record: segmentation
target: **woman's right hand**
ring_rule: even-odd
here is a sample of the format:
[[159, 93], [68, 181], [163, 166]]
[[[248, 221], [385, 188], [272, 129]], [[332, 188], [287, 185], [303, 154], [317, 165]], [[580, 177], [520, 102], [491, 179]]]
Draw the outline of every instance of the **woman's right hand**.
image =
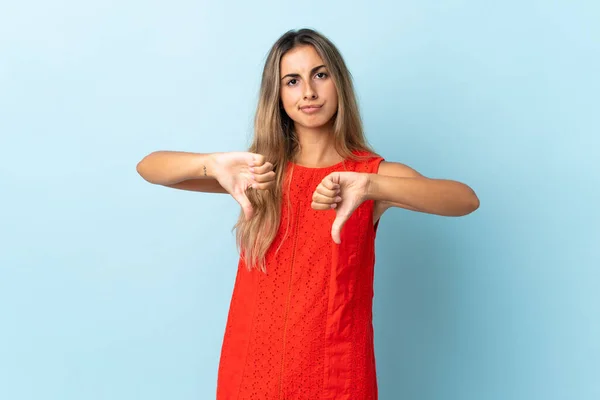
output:
[[272, 163], [266, 162], [265, 157], [259, 154], [248, 152], [223, 152], [221, 153], [212, 153], [213, 163], [213, 173], [215, 178], [219, 183], [241, 206], [247, 221], [253, 214], [252, 206], [246, 194], [246, 189], [251, 188], [257, 190], [264, 190], [272, 188], [275, 183], [275, 174]]

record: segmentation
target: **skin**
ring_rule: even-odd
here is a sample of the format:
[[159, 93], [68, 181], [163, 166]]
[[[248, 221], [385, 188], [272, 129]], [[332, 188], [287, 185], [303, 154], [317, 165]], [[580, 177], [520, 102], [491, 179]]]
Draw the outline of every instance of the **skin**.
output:
[[[461, 216], [472, 212], [479, 207], [479, 200], [471, 188], [464, 184], [456, 181], [427, 178], [409, 166], [399, 163], [383, 161], [376, 174], [349, 172], [335, 172], [325, 177], [313, 193], [311, 208], [318, 210], [336, 209], [336, 218], [332, 227], [332, 239], [339, 244], [341, 229], [354, 210], [365, 200], [374, 200], [374, 224], [389, 207], [398, 207], [416, 211], [449, 216]], [[285, 111], [294, 122], [295, 130], [299, 138], [300, 148], [295, 160], [298, 164], [315, 167], [332, 165], [342, 160], [333, 147], [332, 127], [338, 104], [337, 90], [333, 81], [329, 76], [326, 65], [313, 47], [309, 45], [295, 47], [283, 56], [280, 64], [281, 78], [280, 97]], [[311, 114], [304, 113], [300, 108], [309, 105], [320, 105], [319, 111]]]
[[[314, 166], [332, 165], [342, 160], [333, 147], [332, 132], [334, 116], [338, 108], [338, 94], [334, 83], [325, 64], [314, 48], [309, 45], [295, 47], [282, 57], [280, 65], [280, 96], [285, 112], [294, 121], [295, 129], [300, 142], [300, 148], [295, 160], [299, 165]], [[308, 114], [302, 111], [301, 106], [316, 105], [320, 106], [318, 112]]]
[[[341, 229], [354, 210], [366, 200], [374, 200], [373, 223], [377, 222], [382, 214], [392, 206], [414, 211], [447, 216], [464, 216], [479, 208], [479, 199], [473, 190], [463, 183], [451, 180], [427, 178], [409, 166], [400, 163], [382, 161], [377, 173], [333, 172], [322, 180], [313, 193], [311, 208], [318, 210], [337, 210], [331, 233], [334, 242], [339, 244]], [[300, 144], [294, 163], [310, 167], [322, 167], [336, 164], [343, 160], [334, 149], [332, 137], [332, 128], [338, 105], [337, 90], [321, 58], [312, 46], [299, 46], [286, 53], [282, 58], [280, 66], [281, 89], [280, 94], [284, 110], [293, 120]], [[160, 151], [150, 154], [138, 163], [137, 170], [147, 181], [179, 189], [204, 192], [225, 193], [232, 195], [241, 206], [247, 219], [252, 217], [253, 211], [245, 192], [249, 186], [260, 191], [273, 187], [275, 175], [272, 165], [262, 155], [245, 152], [236, 152], [204, 154]], [[312, 104], [321, 106], [318, 112], [309, 114], [301, 111], [301, 107]]]

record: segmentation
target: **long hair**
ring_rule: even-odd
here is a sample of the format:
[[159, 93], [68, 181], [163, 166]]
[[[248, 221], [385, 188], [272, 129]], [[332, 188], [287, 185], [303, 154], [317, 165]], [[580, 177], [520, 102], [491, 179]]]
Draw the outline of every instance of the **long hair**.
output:
[[255, 211], [253, 217], [246, 221], [242, 211], [235, 226], [237, 247], [249, 270], [257, 267], [266, 272], [265, 257], [278, 232], [281, 219], [281, 205], [286, 166], [292, 161], [299, 145], [298, 138], [294, 130], [294, 124], [283, 108], [280, 96], [280, 65], [282, 57], [297, 46], [310, 45], [314, 47], [326, 66], [337, 90], [338, 108], [333, 117], [335, 120], [333, 125], [334, 145], [339, 155], [346, 159], [358, 159], [354, 151], [365, 151], [375, 154], [365, 139], [351, 75], [339, 51], [331, 41], [317, 31], [309, 29], [287, 31], [274, 44], [268, 54], [263, 70], [258, 102], [254, 123], [254, 134], [252, 143], [248, 151], [264, 155], [265, 159], [273, 164], [276, 175], [274, 188], [270, 190], [248, 190], [246, 193]]

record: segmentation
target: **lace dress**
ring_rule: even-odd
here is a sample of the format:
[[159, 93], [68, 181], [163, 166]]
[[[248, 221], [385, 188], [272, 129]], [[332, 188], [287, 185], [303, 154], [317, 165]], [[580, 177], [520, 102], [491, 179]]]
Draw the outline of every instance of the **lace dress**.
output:
[[355, 154], [372, 157], [361, 161], [346, 160], [330, 167], [311, 168], [289, 163], [286, 169], [280, 229], [266, 257], [266, 274], [258, 270], [248, 271], [243, 260], [239, 261], [221, 352], [217, 385], [217, 400], [323, 400], [369, 400], [377, 399], [377, 390], [372, 321], [372, 304], [375, 255], [374, 243], [377, 226], [373, 224], [373, 200], [366, 201], [357, 208], [342, 229], [340, 246], [331, 239], [331, 229], [336, 210], [315, 210], [311, 208], [312, 194], [323, 178], [333, 171], [348, 171], [376, 173], [382, 158], [362, 152]]

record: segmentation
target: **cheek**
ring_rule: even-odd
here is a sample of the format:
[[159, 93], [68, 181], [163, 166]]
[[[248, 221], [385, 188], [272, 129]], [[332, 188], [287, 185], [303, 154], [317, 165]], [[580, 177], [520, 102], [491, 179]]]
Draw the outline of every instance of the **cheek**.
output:
[[331, 102], [337, 102], [337, 91], [335, 85], [332, 81], [333, 80], [329, 80], [325, 86], [325, 88], [324, 86], [326, 96], [330, 103]]
[[338, 104], [338, 94], [334, 84], [333, 86], [333, 82], [328, 89], [327, 96], [329, 100], [330, 107], [335, 109], [336, 110], [337, 110]]
[[288, 90], [282, 90], [280, 93], [281, 102], [282, 102], [284, 108], [288, 113], [293, 110], [296, 106], [296, 100], [292, 93]]

